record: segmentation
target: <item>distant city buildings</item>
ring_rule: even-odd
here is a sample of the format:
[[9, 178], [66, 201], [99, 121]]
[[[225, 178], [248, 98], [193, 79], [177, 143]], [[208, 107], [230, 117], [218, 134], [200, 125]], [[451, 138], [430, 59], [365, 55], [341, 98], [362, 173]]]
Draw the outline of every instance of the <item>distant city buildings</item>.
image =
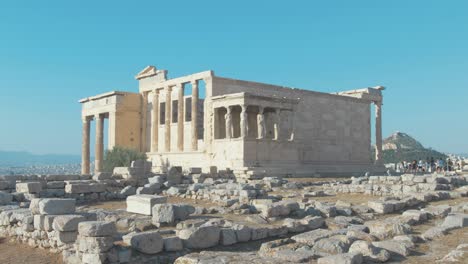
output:
[[39, 165], [17, 166], [0, 166], [0, 175], [23, 175], [40, 174], [38, 175], [55, 174], [65, 175], [74, 174], [81, 174], [81, 163], [75, 163], [73, 164], [59, 164], [55, 165], [49, 164]]

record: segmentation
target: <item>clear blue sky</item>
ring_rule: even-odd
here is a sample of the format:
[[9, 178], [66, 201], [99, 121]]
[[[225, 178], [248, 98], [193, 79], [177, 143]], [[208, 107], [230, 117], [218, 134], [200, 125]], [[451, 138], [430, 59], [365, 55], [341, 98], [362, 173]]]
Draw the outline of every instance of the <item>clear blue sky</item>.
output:
[[113, 90], [138, 91], [134, 75], [149, 64], [168, 70], [170, 77], [211, 69], [218, 75], [329, 92], [379, 85], [386, 86], [383, 114], [385, 137], [397, 130], [409, 133], [424, 144], [442, 151], [468, 152], [468, 1], [348, 1], [130, 1], [2, 1], [0, 7], [0, 150], [26, 150], [36, 153], [58, 153], [79, 154], [81, 146], [80, 98]]

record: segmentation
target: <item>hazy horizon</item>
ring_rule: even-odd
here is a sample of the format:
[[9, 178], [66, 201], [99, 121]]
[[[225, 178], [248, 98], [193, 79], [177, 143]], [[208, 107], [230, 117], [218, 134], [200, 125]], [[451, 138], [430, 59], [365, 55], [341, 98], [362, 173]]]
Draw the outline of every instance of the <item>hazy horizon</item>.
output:
[[0, 45], [0, 117], [3, 123], [0, 133], [0, 150], [24, 150], [32, 153], [78, 155], [81, 151], [81, 106], [78, 99], [115, 90], [138, 92], [138, 83], [133, 77], [148, 64], [168, 70], [170, 78], [211, 69], [219, 76], [281, 85], [324, 92], [333, 92], [382, 85], [387, 88], [383, 93], [383, 133], [386, 137], [397, 131], [406, 132], [424, 145], [443, 152], [468, 153], [468, 112], [466, 105], [468, 94], [468, 30], [467, 1], [442, 2], [438, 1], [331, 1], [323, 2], [299, 1], [288, 4], [272, 1], [238, 1], [220, 4], [216, 1], [189, 1], [181, 5], [176, 2], [142, 1], [137, 5], [122, 1], [94, 1], [66, 2], [53, 0], [48, 2], [4, 2], [0, 11], [0, 31], [2, 38]]

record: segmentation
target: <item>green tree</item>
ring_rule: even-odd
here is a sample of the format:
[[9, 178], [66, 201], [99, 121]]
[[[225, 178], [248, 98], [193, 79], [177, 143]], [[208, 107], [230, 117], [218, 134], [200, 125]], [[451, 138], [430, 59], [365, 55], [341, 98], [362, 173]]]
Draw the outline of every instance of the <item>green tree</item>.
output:
[[132, 161], [139, 160], [147, 160], [146, 154], [140, 152], [136, 150], [119, 146], [115, 146], [112, 150], [106, 150], [103, 165], [103, 171], [108, 172], [113, 172], [115, 167], [126, 167], [130, 166]]

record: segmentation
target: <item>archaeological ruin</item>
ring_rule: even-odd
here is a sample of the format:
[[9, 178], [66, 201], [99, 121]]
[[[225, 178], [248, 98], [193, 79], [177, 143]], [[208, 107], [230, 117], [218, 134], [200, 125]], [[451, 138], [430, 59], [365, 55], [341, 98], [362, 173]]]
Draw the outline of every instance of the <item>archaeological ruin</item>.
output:
[[[468, 160], [461, 160], [458, 171], [400, 173], [384, 169], [382, 158], [381, 108], [383, 87], [367, 88], [332, 94], [322, 93], [217, 77], [210, 71], [172, 79], [166, 79], [166, 71], [149, 66], [136, 76], [140, 83], [140, 93], [112, 92], [83, 99], [83, 166], [81, 175], [0, 175], [0, 253], [6, 243], [16, 246], [21, 243], [37, 250], [49, 252], [67, 264], [169, 263], [184, 264], [244, 263], [255, 264], [313, 263], [324, 264], [398, 263], [467, 263], [468, 253]], [[135, 160], [127, 167], [116, 167], [111, 171], [103, 171], [105, 119], [108, 119], [107, 147], [124, 146], [145, 152], [149, 159]], [[371, 162], [371, 121], [370, 104], [375, 104], [376, 163]], [[91, 120], [96, 121], [95, 170], [91, 172], [90, 155]]]
[[[82, 157], [82, 174], [90, 174], [90, 122], [95, 120], [95, 171], [99, 172], [102, 166], [104, 143], [103, 121], [108, 118], [108, 149], [118, 146], [129, 147], [144, 152], [152, 163], [154, 172], [165, 172], [170, 166], [181, 166], [184, 170], [193, 167], [200, 167], [204, 173], [212, 169], [233, 171], [237, 177], [246, 178], [269, 176], [309, 176], [331, 174], [360, 174], [367, 171], [384, 171], [382, 164], [382, 86], [366, 88], [330, 94], [216, 76], [213, 71], [206, 71], [168, 80], [166, 70], [158, 70], [153, 66], [148, 66], [135, 77], [139, 82], [139, 93], [114, 91], [82, 99], [83, 140]], [[376, 146], [375, 165], [371, 156], [371, 104], [375, 104], [375, 140]]]

